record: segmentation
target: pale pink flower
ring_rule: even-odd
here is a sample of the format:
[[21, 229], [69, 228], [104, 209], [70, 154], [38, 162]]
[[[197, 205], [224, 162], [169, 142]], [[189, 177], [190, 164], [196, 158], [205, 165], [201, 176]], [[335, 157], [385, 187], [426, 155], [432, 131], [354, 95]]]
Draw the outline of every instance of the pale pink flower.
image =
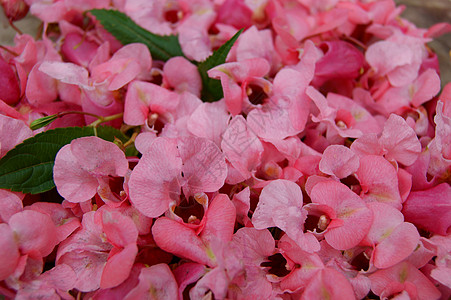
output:
[[140, 212], [149, 217], [157, 217], [164, 213], [172, 204], [179, 204], [181, 188], [187, 198], [197, 193], [204, 192], [215, 192], [223, 185], [227, 172], [227, 168], [224, 156], [213, 142], [203, 138], [189, 137], [173, 139], [158, 137], [151, 145], [131, 174], [129, 185], [131, 202]]
[[256, 229], [263, 229], [271, 227], [277, 227], [282, 230], [303, 250], [309, 252], [319, 251], [319, 244], [315, 237], [310, 233], [304, 233], [304, 224], [307, 217], [307, 211], [302, 205], [303, 198], [300, 187], [295, 183], [285, 180], [275, 180], [264, 187], [260, 195], [259, 201], [252, 217], [252, 223]]
[[96, 137], [83, 137], [74, 140], [69, 144], [60, 149], [55, 159], [55, 163], [53, 172], [55, 184], [60, 194], [68, 201], [78, 203], [91, 199], [95, 194], [99, 192], [100, 196], [105, 195], [115, 196], [102, 199], [106, 202], [123, 202], [122, 195], [114, 195], [104, 192], [110, 190], [109, 181], [109, 176], [116, 177], [124, 177], [128, 169], [128, 162], [123, 151], [116, 145]]
[[228, 161], [240, 174], [244, 180], [250, 178], [255, 171], [260, 162], [261, 155], [263, 151], [263, 147], [261, 142], [252, 130], [250, 130], [245, 119], [241, 116], [236, 116], [231, 119], [229, 124], [222, 137], [221, 147]]
[[138, 235], [138, 231], [132, 219], [114, 210], [105, 207], [95, 212], [87, 212], [83, 217], [81, 229], [74, 233], [59, 246], [56, 260], [58, 264], [67, 264], [72, 267], [76, 274], [77, 278], [75, 286], [78, 290], [87, 292], [95, 290], [99, 288], [110, 288], [118, 285], [127, 279], [136, 257], [138, 250], [136, 243]]
[[357, 155], [351, 150], [345, 146], [337, 145], [331, 145], [324, 150], [321, 160], [319, 164], [319, 170], [324, 173], [329, 175], [333, 175], [340, 179], [345, 178], [355, 172], [359, 167], [359, 159]]
[[145, 268], [147, 267], [142, 268], [138, 280], [139, 280], [138, 285], [134, 288], [125, 296], [124, 300], [141, 299], [149, 297], [149, 291], [151, 292], [150, 297], [156, 299], [177, 299], [178, 295], [178, 286], [173, 274], [167, 264], [158, 264]]

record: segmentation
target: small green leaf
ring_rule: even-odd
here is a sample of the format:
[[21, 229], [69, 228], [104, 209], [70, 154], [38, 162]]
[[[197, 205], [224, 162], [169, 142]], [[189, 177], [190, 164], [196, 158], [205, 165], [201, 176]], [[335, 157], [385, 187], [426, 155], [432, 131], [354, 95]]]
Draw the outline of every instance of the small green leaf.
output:
[[226, 58], [233, 45], [243, 31], [241, 28], [237, 33], [210, 56], [204, 61], [198, 64], [198, 69], [203, 82], [202, 97], [201, 97], [204, 102], [212, 102], [220, 100], [223, 96], [222, 86], [221, 85], [220, 80], [210, 78], [207, 73], [208, 70], [221, 64], [225, 63]]
[[35, 130], [46, 126], [50, 124], [59, 117], [57, 116], [59, 115], [55, 114], [53, 115], [52, 115], [40, 118], [33, 121], [30, 125], [30, 129]]
[[132, 43], [141, 43], [146, 45], [149, 49], [154, 59], [166, 61], [172, 57], [179, 56], [184, 56], [178, 41], [178, 37], [174, 35], [164, 36], [157, 35], [150, 32], [136, 24], [133, 20], [123, 13], [115, 10], [98, 9], [94, 9], [89, 11], [99, 20], [103, 27], [124, 45]]
[[[46, 131], [26, 140], [7, 153], [0, 161], [0, 188], [8, 189], [25, 193], [38, 194], [50, 190], [55, 186], [53, 180], [53, 166], [56, 155], [63, 146], [70, 143], [74, 139], [86, 136], [94, 136], [94, 129], [91, 127], [70, 127], [66, 128], [60, 128]], [[99, 137], [109, 141], [113, 141], [115, 136], [125, 142], [129, 139], [120, 131], [111, 127], [103, 126], [97, 128], [97, 134]]]

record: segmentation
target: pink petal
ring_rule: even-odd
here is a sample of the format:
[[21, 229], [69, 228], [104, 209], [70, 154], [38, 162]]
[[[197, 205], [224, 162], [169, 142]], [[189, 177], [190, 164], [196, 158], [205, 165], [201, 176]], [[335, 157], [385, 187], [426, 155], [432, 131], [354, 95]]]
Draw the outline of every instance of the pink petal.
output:
[[316, 273], [312, 279], [309, 282], [303, 293], [301, 298], [302, 300], [319, 299], [356, 299], [353, 288], [350, 283], [344, 275], [338, 271], [334, 269], [330, 268], [324, 268]]
[[132, 219], [127, 216], [122, 215], [120, 212], [114, 211], [110, 211], [105, 209], [101, 211], [103, 231], [110, 242], [117, 247], [125, 247], [130, 244], [136, 243], [138, 236], [138, 231]]
[[39, 63], [33, 67], [29, 75], [26, 88], [25, 94], [30, 104], [37, 106], [43, 104], [52, 102], [56, 99], [58, 94], [57, 89], [57, 83], [55, 79], [47, 75], [39, 70]]
[[248, 215], [248, 214], [250, 207], [250, 191], [249, 187], [247, 187], [238, 193], [234, 194], [232, 200], [231, 200], [234, 205], [236, 210], [236, 214], [237, 222], [242, 223], [240, 224], [245, 224], [250, 221]]
[[373, 202], [368, 204], [369, 209], [370, 208], [373, 213], [374, 218], [370, 229], [364, 241], [369, 245], [374, 245], [379, 243], [385, 238], [398, 226], [404, 222], [404, 218], [402, 213], [398, 210], [385, 203]]
[[8, 223], [11, 216], [23, 210], [23, 203], [22, 205], [23, 194], [17, 193], [2, 189], [0, 189], [0, 222], [3, 223], [3, 222]]
[[136, 80], [128, 85], [127, 93], [125, 98], [124, 111], [124, 123], [131, 125], [142, 125], [146, 123], [150, 111], [160, 114], [163, 114], [168, 111], [176, 108], [179, 102], [179, 95], [162, 87], [149, 82]]
[[190, 291], [189, 294], [190, 299], [201, 299], [208, 291], [212, 291], [215, 299], [225, 299], [228, 293], [229, 279], [226, 272], [223, 268], [217, 267], [205, 274]]
[[198, 280], [204, 275], [206, 271], [206, 267], [202, 264], [194, 263], [187, 262], [178, 266], [173, 272], [175, 278], [179, 286], [179, 299], [183, 299], [183, 293], [186, 287], [191, 284], [196, 282]]
[[82, 169], [78, 162], [76, 157], [72, 154], [70, 143], [60, 149], [55, 158], [55, 162], [53, 172], [53, 178], [59, 194], [69, 201], [75, 203], [82, 202], [92, 198], [96, 194], [98, 183], [96, 179], [89, 172]]
[[49, 283], [53, 287], [60, 290], [68, 291], [74, 288], [76, 280], [76, 275], [72, 268], [65, 264], [60, 264], [42, 274], [39, 279]]
[[415, 80], [414, 85], [414, 94], [412, 98], [411, 103], [414, 107], [418, 107], [431, 99], [439, 93], [440, 89], [440, 78], [436, 71], [432, 69], [427, 69]]
[[221, 142], [221, 137], [226, 129], [230, 117], [228, 113], [224, 101], [209, 103], [204, 103], [198, 106], [194, 112], [192, 113], [187, 122], [187, 129], [193, 134], [198, 137], [206, 138], [214, 142], [219, 146]]
[[177, 299], [178, 295], [178, 286], [173, 274], [172, 273], [170, 268], [165, 264], [159, 264], [144, 268], [143, 268], [139, 276], [139, 283], [134, 289], [130, 291], [124, 299], [127, 300], [141, 299], [150, 297], [152, 299]]
[[233, 204], [230, 200], [228, 196], [224, 194], [218, 194], [212, 201], [210, 206], [209, 206], [205, 216], [206, 220], [205, 227], [204, 227], [200, 236], [204, 242], [208, 245], [210, 240], [214, 237], [220, 240], [225, 243], [231, 240], [233, 233], [235, 224], [236, 212], [235, 208]]
[[14, 271], [19, 261], [20, 255], [18, 247], [14, 238], [14, 233], [7, 224], [2, 223], [0, 226], [0, 249], [2, 249], [2, 254], [0, 257], [0, 280], [3, 280], [9, 277]]
[[390, 234], [389, 236], [384, 238], [375, 248], [372, 255], [374, 265], [378, 268], [383, 269], [394, 265], [408, 257], [415, 250], [418, 245], [420, 236], [415, 226], [410, 223], [404, 222], [396, 227]]
[[270, 256], [274, 253], [275, 247], [275, 243], [274, 239], [269, 231], [265, 229], [261, 230], [256, 229], [251, 227], [243, 227], [238, 230], [234, 235], [231, 243], [241, 250], [243, 257], [242, 256], [243, 261], [247, 266], [252, 264], [258, 266]]
[[213, 78], [220, 78], [224, 93], [224, 98], [228, 109], [233, 116], [239, 114], [243, 107], [243, 97], [241, 87], [237, 84], [243, 82], [247, 79], [254, 77], [263, 77], [268, 72], [270, 67], [267, 61], [262, 58], [254, 58], [247, 60], [220, 65], [208, 71], [208, 75]]
[[227, 129], [222, 136], [221, 147], [227, 159], [240, 173], [245, 179], [249, 178], [256, 169], [260, 161], [261, 155], [263, 151], [263, 147], [262, 144], [256, 135], [248, 128], [246, 120], [241, 116], [236, 116], [231, 120]]
[[376, 201], [389, 204], [398, 209], [401, 209], [401, 203], [402, 201], [399, 193], [397, 173], [394, 167], [386, 160], [382, 156], [369, 155], [360, 157], [360, 166], [356, 173], [358, 180], [359, 180], [363, 190], [362, 198], [367, 201]]
[[170, 86], [174, 88], [176, 92], [181, 93], [187, 91], [199, 97], [202, 87], [202, 81], [196, 66], [183, 57], [173, 57], [166, 62], [163, 67], [164, 79], [168, 82]]
[[16, 145], [21, 143], [24, 140], [32, 136], [32, 132], [28, 126], [23, 121], [0, 114], [0, 158], [4, 156], [9, 150], [13, 149]]
[[149, 72], [151, 65], [151, 57], [148, 48], [143, 44], [137, 43], [133, 43], [125, 46], [118, 50], [109, 61], [95, 66], [92, 70], [92, 77], [96, 82], [101, 83], [106, 81], [109, 82], [108, 90], [112, 91], [120, 88], [135, 79], [142, 72]]
[[136, 244], [129, 244], [122, 249], [117, 253], [109, 257], [101, 275], [100, 286], [101, 289], [114, 287], [119, 285], [127, 279], [129, 275], [138, 252], [138, 248]]
[[381, 295], [387, 287], [395, 283], [412, 283], [416, 287], [416, 291], [418, 295], [418, 299], [440, 299], [440, 292], [426, 276], [408, 262], [402, 262], [387, 269], [379, 270], [369, 276], [371, 283], [371, 290], [377, 295]]
[[99, 46], [98, 43], [84, 37], [81, 33], [77, 32], [71, 32], [65, 35], [63, 43], [61, 46], [61, 53], [64, 58], [68, 61], [76, 64], [83, 67], [87, 68], [89, 64], [94, 57], [96, 53]]
[[[6, 104], [15, 105], [20, 99], [21, 90], [19, 84], [17, 76], [10, 65], [0, 56], [0, 88], [2, 92], [0, 98], [2, 100], [6, 102]], [[4, 2], [3, 8], [8, 2]]]
[[163, 250], [174, 254], [181, 257], [186, 258], [199, 263], [210, 266], [215, 266], [214, 256], [193, 230], [178, 222], [165, 217], [161, 217], [156, 220], [152, 228], [152, 233], [156, 243]]
[[56, 228], [49, 216], [32, 210], [26, 210], [12, 215], [9, 221], [9, 225], [17, 238], [17, 242], [23, 254], [29, 254], [44, 257], [50, 254], [55, 246], [58, 242]]
[[95, 89], [88, 82], [89, 73], [85, 68], [75, 64], [71, 63], [66, 63], [55, 61], [47, 61], [40, 64], [39, 71], [40, 71], [47, 75], [64, 83], [75, 85], [77, 85], [84, 89], [91, 90]]
[[110, 175], [124, 177], [128, 169], [128, 161], [126, 160], [124, 152], [115, 144], [104, 140], [94, 136], [90, 136], [73, 140], [70, 145], [72, 153], [75, 157], [82, 168], [91, 174], [97, 176], [101, 175], [106, 176]]
[[103, 270], [107, 261], [108, 253], [102, 252], [80, 251], [73, 251], [65, 254], [58, 260], [58, 264], [66, 264], [70, 266], [77, 275], [77, 281], [74, 288], [75, 288], [83, 292], [88, 292], [93, 291], [99, 289]]
[[211, 141], [203, 138], [189, 137], [184, 137], [179, 140], [177, 145], [183, 164], [182, 170], [185, 178], [187, 181], [184, 187], [188, 191], [188, 194], [194, 194], [200, 192], [213, 192], [218, 190], [223, 186], [227, 173], [227, 167], [224, 155], [216, 145]]
[[324, 173], [330, 175], [334, 175], [339, 178], [345, 178], [353, 173], [358, 169], [359, 165], [359, 160], [357, 155], [347, 147], [339, 145], [331, 145], [324, 150], [322, 158], [319, 164], [319, 170]]
[[[360, 197], [353, 192], [346, 186], [340, 183], [333, 181], [324, 181], [316, 184], [312, 189], [310, 196], [313, 203], [323, 204], [333, 208], [336, 214], [336, 218], [332, 219], [325, 233], [325, 239], [334, 249], [343, 250], [349, 249], [357, 245], [365, 236], [369, 231], [373, 218], [372, 214]], [[342, 221], [342, 226], [331, 228], [334, 221]]]
[[37, 202], [28, 207], [27, 205], [26, 209], [31, 209], [38, 212], [46, 214], [51, 218], [57, 228], [57, 233], [59, 243], [64, 240], [81, 225], [79, 219], [74, 216], [70, 211], [64, 208], [60, 203]]
[[173, 201], [178, 201], [180, 193], [180, 185], [178, 181], [178, 177], [182, 169], [182, 161], [179, 155], [176, 142], [166, 138], [156, 138], [146, 153], [144, 153], [136, 167], [134, 168], [130, 177], [129, 186], [130, 200], [135, 207], [144, 215], [150, 217], [157, 217], [162, 214], [169, 208], [169, 204]]
[[404, 204], [402, 212], [407, 221], [411, 222], [429, 231], [442, 235], [447, 235], [451, 227], [451, 188], [448, 183], [443, 183], [431, 188], [421, 191], [411, 192], [409, 196]]
[[303, 225], [307, 216], [307, 212], [302, 208], [303, 200], [301, 189], [297, 184], [286, 180], [275, 180], [264, 187], [260, 195], [260, 199], [252, 217], [252, 223], [256, 229], [263, 229], [271, 227], [277, 227], [284, 231], [291, 238], [303, 249], [312, 249], [309, 247], [319, 248], [319, 243], [312, 240], [305, 236], [303, 230]]
[[421, 145], [414, 130], [409, 126], [403, 118], [392, 113], [384, 125], [384, 129], [379, 140], [380, 143], [387, 152], [385, 156], [388, 161], [395, 160], [407, 166], [412, 165], [418, 157], [421, 151]]
[[157, 137], [155, 132], [141, 132], [136, 138], [134, 143], [137, 150], [142, 154], [146, 152], [150, 147], [150, 146], [152, 143]]
[[[323, 57], [317, 61], [315, 68], [315, 76], [317, 76], [324, 81], [333, 78], [354, 78], [358, 76], [359, 70], [363, 67], [364, 57], [362, 53], [354, 46], [344, 41], [330, 41], [321, 43], [319, 46], [325, 53]], [[337, 61], [337, 57], [343, 57]]]

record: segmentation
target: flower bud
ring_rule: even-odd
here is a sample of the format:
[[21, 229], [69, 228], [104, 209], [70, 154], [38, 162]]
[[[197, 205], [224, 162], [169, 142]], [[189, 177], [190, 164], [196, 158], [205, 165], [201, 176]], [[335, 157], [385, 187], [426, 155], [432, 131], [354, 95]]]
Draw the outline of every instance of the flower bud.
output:
[[0, 0], [0, 2], [4, 10], [4, 12], [9, 21], [11, 22], [19, 20], [23, 18], [27, 15], [29, 8], [29, 6], [22, 0]]
[[21, 93], [18, 80], [15, 73], [9, 64], [0, 56], [0, 99], [10, 105], [14, 105], [19, 101], [20, 97], [20, 93]]

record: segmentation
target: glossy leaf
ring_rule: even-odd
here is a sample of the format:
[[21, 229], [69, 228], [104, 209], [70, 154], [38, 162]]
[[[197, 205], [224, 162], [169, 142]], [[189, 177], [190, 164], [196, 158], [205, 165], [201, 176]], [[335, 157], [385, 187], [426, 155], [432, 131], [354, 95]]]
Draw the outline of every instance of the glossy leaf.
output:
[[178, 37], [174, 35], [164, 36], [157, 35], [150, 32], [136, 24], [130, 17], [123, 13], [115, 10], [98, 9], [94, 9], [89, 12], [91, 12], [109, 33], [110, 33], [124, 45], [132, 43], [141, 43], [146, 45], [149, 49], [154, 59], [166, 61], [172, 57], [179, 56], [184, 56], [178, 41]]
[[198, 64], [198, 69], [202, 79], [203, 86], [202, 93], [202, 97], [201, 97], [204, 102], [212, 102], [220, 100], [223, 96], [222, 86], [220, 81], [209, 77], [207, 71], [214, 67], [224, 64], [228, 54], [235, 42], [243, 31], [243, 29], [241, 29], [230, 39], [204, 61]]

